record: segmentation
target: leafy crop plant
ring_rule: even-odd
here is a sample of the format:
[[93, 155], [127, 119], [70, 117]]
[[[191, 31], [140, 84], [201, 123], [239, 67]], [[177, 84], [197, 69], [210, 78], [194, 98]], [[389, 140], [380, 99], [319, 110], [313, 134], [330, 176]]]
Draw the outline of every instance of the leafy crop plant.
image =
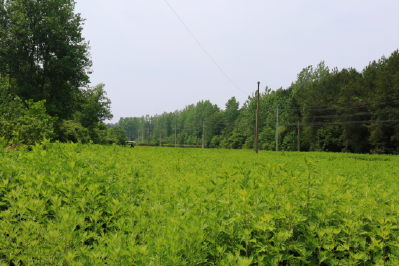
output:
[[50, 143], [47, 140], [32, 147], [31, 151], [21, 149], [1, 152], [0, 162], [0, 265], [227, 265], [324, 265], [398, 265], [399, 235], [399, 157], [391, 155], [356, 155], [351, 158], [346, 154], [285, 152], [284, 156], [275, 152], [260, 151], [258, 155], [249, 150], [221, 150], [179, 149], [156, 147], [138, 147], [131, 149], [115, 146]]

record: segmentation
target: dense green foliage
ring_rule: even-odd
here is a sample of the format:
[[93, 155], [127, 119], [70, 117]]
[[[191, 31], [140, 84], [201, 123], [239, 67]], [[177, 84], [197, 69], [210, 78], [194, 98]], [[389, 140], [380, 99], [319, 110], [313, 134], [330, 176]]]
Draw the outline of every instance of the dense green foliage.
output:
[[0, 73], [2, 77], [9, 76], [10, 92], [17, 95], [23, 100], [33, 99], [35, 101], [46, 100], [46, 107], [50, 115], [65, 119], [70, 119], [76, 104], [76, 97], [80, 92], [80, 88], [88, 85], [91, 64], [88, 44], [82, 36], [82, 25], [84, 20], [79, 15], [74, 13], [75, 4], [74, 0], [49, 0], [45, 1], [27, 0], [1, 0], [0, 5]]
[[7, 265], [261, 265], [398, 265], [399, 235], [399, 161], [397, 155], [356, 155], [313, 152], [309, 153], [260, 151], [258, 157], [252, 150], [216, 150], [145, 147], [125, 148], [118, 146], [104, 146], [89, 144], [44, 144], [34, 146], [32, 151], [0, 151], [0, 264]]
[[54, 126], [56, 119], [48, 115], [44, 106], [45, 100], [39, 101], [35, 103], [31, 100], [24, 102], [17, 96], [13, 99], [11, 95], [7, 94], [3, 84], [0, 83], [0, 137], [9, 140], [16, 139], [30, 145], [34, 144], [35, 142], [44, 138], [49, 138], [54, 136]]
[[23, 102], [19, 97], [8, 92], [8, 83], [3, 79], [3, 83], [0, 82], [0, 136], [11, 143], [13, 138], [25, 144], [31, 145], [46, 138], [57, 139], [63, 142], [69, 141], [86, 143], [91, 141], [95, 143], [104, 144], [110, 144], [114, 143], [123, 144], [126, 139], [125, 132], [122, 128], [116, 127], [107, 130], [107, 126], [103, 123], [104, 119], [111, 118], [110, 106], [111, 102], [105, 95], [104, 86], [103, 84], [90, 88], [83, 92], [80, 108], [76, 109], [73, 120], [59, 120], [58, 117], [53, 117], [48, 114], [45, 105], [46, 100], [35, 102], [31, 100]]
[[[0, 112], [0, 136], [10, 140], [12, 134], [20, 135], [24, 140], [25, 145], [41, 141], [44, 136], [63, 141], [105, 143], [121, 143], [121, 138], [112, 132], [108, 133], [104, 120], [113, 118], [110, 109], [111, 102], [105, 95], [104, 84], [99, 84], [93, 87], [88, 87], [91, 63], [89, 49], [89, 44], [82, 36], [84, 18], [74, 12], [75, 0], [51, 0], [47, 1], [25, 0], [0, 0], [0, 6]], [[37, 117], [34, 113], [23, 114], [23, 109], [31, 110], [39, 107], [43, 105]]]
[[[398, 127], [399, 69], [399, 55], [397, 50], [388, 58], [383, 57], [377, 61], [372, 61], [361, 73], [352, 68], [339, 71], [336, 67], [330, 71], [322, 61], [315, 69], [311, 66], [303, 69], [298, 75], [297, 79], [289, 88], [272, 91], [267, 87], [264, 92], [260, 92], [260, 114], [259, 147], [265, 150], [275, 150], [276, 142], [276, 125], [277, 109], [279, 107], [278, 150], [297, 151], [297, 122], [300, 126], [300, 151], [323, 151], [369, 153], [398, 153], [399, 134]], [[127, 130], [127, 136], [132, 140], [147, 143], [150, 135], [150, 142], [157, 145], [161, 134], [162, 144], [175, 144], [175, 124], [177, 128], [177, 140], [178, 144], [200, 145], [202, 141], [203, 123], [205, 131], [204, 138], [206, 147], [241, 148], [252, 148], [254, 144], [254, 122], [256, 110], [256, 94], [252, 94], [239, 110], [239, 104], [233, 96], [227, 103], [224, 111], [206, 100], [187, 106], [184, 110], [148, 117], [121, 118], [117, 124]]]

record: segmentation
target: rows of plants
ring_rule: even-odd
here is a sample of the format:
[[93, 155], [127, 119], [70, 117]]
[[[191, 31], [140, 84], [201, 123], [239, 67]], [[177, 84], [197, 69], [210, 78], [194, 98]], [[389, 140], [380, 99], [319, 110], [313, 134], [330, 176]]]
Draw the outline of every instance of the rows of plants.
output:
[[398, 156], [380, 155], [356, 155], [327, 153], [261, 152], [257, 155], [251, 150], [226, 150], [180, 149], [156, 147], [137, 147], [131, 149], [115, 146], [49, 143], [45, 141], [29, 150], [0, 151], [0, 265], [257, 265], [398, 265], [399, 217]]

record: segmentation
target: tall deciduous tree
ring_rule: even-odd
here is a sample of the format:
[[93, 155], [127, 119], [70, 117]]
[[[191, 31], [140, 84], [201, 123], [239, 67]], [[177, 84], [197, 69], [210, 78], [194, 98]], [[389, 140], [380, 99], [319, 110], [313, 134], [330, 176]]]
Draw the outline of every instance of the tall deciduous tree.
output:
[[226, 108], [224, 112], [224, 117], [225, 115], [226, 120], [229, 125], [235, 121], [238, 116], [240, 112], [239, 107], [239, 102], [237, 102], [235, 97], [234, 96], [230, 98], [226, 104], [225, 103]]
[[105, 85], [101, 83], [92, 88], [89, 88], [85, 90], [82, 90], [81, 99], [78, 110], [75, 114], [75, 119], [81, 123], [84, 127], [89, 128], [93, 127], [100, 123], [104, 122], [104, 120], [110, 120], [114, 117], [111, 113], [111, 103], [110, 99], [106, 97], [106, 92], [104, 89]]
[[35, 101], [46, 99], [46, 107], [50, 115], [66, 119], [71, 118], [75, 107], [76, 95], [80, 93], [79, 88], [88, 84], [91, 64], [89, 49], [89, 44], [82, 36], [82, 26], [84, 21], [79, 14], [74, 13], [75, 1], [71, 0], [0, 0], [0, 73], [3, 77], [8, 74], [11, 93], [18, 95], [23, 100], [33, 99]]

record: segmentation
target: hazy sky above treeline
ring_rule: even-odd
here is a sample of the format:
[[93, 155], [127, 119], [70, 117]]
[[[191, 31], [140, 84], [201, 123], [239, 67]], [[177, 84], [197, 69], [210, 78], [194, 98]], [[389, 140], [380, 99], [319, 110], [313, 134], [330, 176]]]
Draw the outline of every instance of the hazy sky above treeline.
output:
[[260, 90], [267, 86], [275, 90], [281, 87], [286, 88], [295, 81], [298, 73], [305, 67], [311, 65], [316, 66], [322, 59], [329, 68], [338, 67], [339, 69], [353, 67], [360, 71], [372, 60], [378, 60], [382, 55], [388, 56], [399, 47], [399, 0], [368, 1], [364, 0], [338, 0], [334, 1], [314, 0], [299, 1], [295, 0], [280, 1], [254, 0], [247, 1], [229, 0], [204, 0], [200, 1], [168, 0], [168, 2], [197, 39], [221, 68], [242, 91], [236, 88], [214, 64], [185, 28], [164, 0], [77, 0], [76, 10], [86, 19], [83, 34], [86, 39], [90, 41], [93, 64], [92, 84], [105, 83], [105, 88], [112, 103], [113, 122], [117, 122], [120, 117], [130, 117], [171, 112], [202, 100], [209, 100], [224, 110], [227, 100], [234, 96], [242, 105], [249, 95], [257, 89], [257, 81], [261, 81]]

